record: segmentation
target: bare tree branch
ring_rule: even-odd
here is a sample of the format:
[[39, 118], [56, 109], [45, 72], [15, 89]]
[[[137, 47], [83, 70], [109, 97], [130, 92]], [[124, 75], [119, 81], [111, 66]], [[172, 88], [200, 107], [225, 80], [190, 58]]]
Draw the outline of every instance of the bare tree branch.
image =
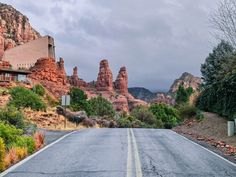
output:
[[210, 23], [211, 23], [213, 28], [217, 30], [217, 34], [215, 34], [216, 38], [219, 39], [219, 38], [222, 39], [226, 40], [231, 43], [235, 48], [236, 46], [236, 1], [234, 0], [222, 0], [219, 4], [219, 6], [217, 10], [210, 16]]

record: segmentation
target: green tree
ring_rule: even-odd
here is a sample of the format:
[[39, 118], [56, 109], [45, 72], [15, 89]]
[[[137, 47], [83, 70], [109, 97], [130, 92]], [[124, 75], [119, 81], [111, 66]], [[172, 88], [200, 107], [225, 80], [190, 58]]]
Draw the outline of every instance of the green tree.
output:
[[69, 93], [71, 97], [71, 104], [70, 106], [73, 111], [78, 111], [82, 110], [87, 111], [85, 112], [89, 115], [91, 115], [91, 108], [89, 102], [87, 100], [87, 96], [84, 92], [84, 91], [78, 88], [73, 87], [73, 88], [70, 89], [70, 93]]
[[113, 118], [115, 114], [115, 111], [112, 104], [106, 99], [101, 96], [98, 96], [98, 97], [90, 99], [88, 102], [91, 110], [91, 115], [98, 116], [107, 116], [111, 118], [111, 117]]
[[189, 98], [194, 91], [193, 91], [192, 87], [190, 87], [186, 89], [185, 89], [183, 85], [179, 85], [179, 87], [176, 93], [176, 103], [179, 104], [183, 104], [188, 102], [189, 100]]
[[225, 41], [221, 41], [219, 45], [218, 43], [218, 46], [214, 48], [212, 54], [211, 52], [207, 58], [206, 57], [205, 63], [201, 65], [201, 71], [204, 81], [206, 85], [210, 85], [219, 81], [224, 78], [226, 73], [229, 72], [229, 68], [233, 67], [232, 66], [228, 60], [234, 55], [234, 49], [229, 43]]

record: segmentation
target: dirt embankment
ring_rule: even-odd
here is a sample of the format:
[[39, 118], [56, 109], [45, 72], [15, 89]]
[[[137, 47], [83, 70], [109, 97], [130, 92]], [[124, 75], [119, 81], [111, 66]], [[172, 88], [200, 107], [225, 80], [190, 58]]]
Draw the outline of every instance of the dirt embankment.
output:
[[186, 137], [198, 142], [199, 143], [207, 147], [216, 152], [218, 151], [224, 156], [231, 156], [235, 161], [236, 157], [236, 135], [229, 137], [227, 135], [227, 120], [215, 114], [206, 112], [204, 115], [205, 118], [201, 121], [194, 120], [194, 119], [190, 120], [186, 120], [183, 124], [176, 127], [173, 130], [180, 134], [184, 135]]

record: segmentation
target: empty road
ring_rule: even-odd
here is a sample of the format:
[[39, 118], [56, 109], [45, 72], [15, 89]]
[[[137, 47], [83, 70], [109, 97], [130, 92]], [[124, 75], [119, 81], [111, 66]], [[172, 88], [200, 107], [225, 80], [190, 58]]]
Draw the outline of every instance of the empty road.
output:
[[160, 177], [209, 177], [215, 176], [220, 177], [229, 176], [236, 177], [236, 167], [231, 163], [226, 161], [182, 137], [170, 130], [140, 129], [86, 129], [73, 133], [44, 150], [6, 174], [3, 174], [7, 177]]

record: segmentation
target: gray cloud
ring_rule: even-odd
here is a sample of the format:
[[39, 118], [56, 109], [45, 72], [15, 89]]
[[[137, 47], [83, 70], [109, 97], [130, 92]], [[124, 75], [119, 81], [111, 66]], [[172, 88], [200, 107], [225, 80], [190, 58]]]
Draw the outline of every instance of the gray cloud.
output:
[[55, 38], [57, 50], [57, 56], [64, 56], [67, 73], [71, 74], [72, 67], [76, 65], [79, 67], [79, 73], [80, 77], [88, 81], [95, 80], [97, 76], [99, 61], [103, 58], [108, 58], [115, 78], [120, 66], [127, 66], [129, 74], [129, 86], [143, 86], [153, 90], [164, 90], [168, 89], [174, 79], [178, 77], [183, 72], [187, 71], [199, 76], [200, 74], [200, 65], [211, 50], [212, 48], [210, 30], [208, 22], [209, 13], [216, 7], [216, 0], [147, 0], [121, 0], [117, 1], [105, 0], [59, 0], [55, 1], [51, 0], [32, 1], [3, 0], [3, 2], [10, 4], [29, 17], [32, 25], [42, 34], [50, 34]]

